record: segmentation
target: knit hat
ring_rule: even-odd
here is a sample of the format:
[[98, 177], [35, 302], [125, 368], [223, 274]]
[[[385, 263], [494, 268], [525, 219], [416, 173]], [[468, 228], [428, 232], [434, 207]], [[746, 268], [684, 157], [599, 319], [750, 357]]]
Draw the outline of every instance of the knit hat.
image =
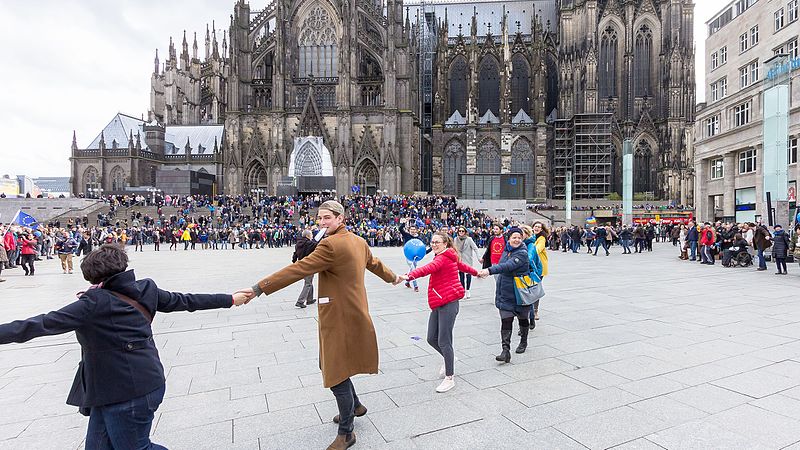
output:
[[514, 226], [508, 229], [507, 235], [510, 237], [513, 233], [518, 233], [522, 236], [524, 236], [524, 234], [521, 228], [516, 226]]
[[334, 213], [334, 215], [339, 216], [344, 215], [344, 207], [338, 202], [334, 200], [327, 200], [318, 208], [330, 211]]

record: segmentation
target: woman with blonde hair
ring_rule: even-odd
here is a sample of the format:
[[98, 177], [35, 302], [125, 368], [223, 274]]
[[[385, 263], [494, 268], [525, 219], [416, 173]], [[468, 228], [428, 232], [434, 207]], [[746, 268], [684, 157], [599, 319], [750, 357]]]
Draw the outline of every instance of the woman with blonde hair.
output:
[[[521, 227], [525, 235], [525, 244], [528, 251], [529, 259], [536, 270], [541, 280], [548, 274], [547, 238], [549, 234], [547, 227], [542, 222], [538, 221], [533, 223], [533, 227], [525, 225]], [[539, 299], [534, 304], [531, 311], [530, 322], [530, 329], [534, 329], [536, 325], [535, 321], [539, 319]], [[538, 264], [534, 263], [538, 258]]]

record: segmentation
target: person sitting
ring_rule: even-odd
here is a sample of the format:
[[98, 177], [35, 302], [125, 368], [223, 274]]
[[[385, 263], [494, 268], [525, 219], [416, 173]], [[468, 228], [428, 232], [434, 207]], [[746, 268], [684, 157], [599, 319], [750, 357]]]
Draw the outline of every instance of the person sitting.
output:
[[748, 243], [743, 237], [741, 233], [736, 233], [733, 240], [731, 246], [723, 250], [723, 255], [722, 262], [723, 266], [727, 267], [731, 267], [731, 261], [736, 258], [739, 254], [743, 252], [747, 252]]

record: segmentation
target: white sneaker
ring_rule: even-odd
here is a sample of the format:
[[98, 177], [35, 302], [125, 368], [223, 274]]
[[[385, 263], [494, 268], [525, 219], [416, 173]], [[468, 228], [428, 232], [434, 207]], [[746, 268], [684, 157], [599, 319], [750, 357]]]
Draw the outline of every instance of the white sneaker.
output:
[[[446, 372], [446, 368], [445, 364], [443, 364], [440, 369], [439, 374], [439, 378], [445, 378]], [[458, 359], [457, 357], [456, 357], [454, 357], [454, 366]]]
[[441, 393], [447, 392], [455, 386], [453, 375], [448, 377], [445, 377], [441, 384], [436, 388], [436, 392]]
[[471, 291], [467, 290], [465, 296], [465, 298], [469, 299], [470, 298], [471, 298], [470, 292]]

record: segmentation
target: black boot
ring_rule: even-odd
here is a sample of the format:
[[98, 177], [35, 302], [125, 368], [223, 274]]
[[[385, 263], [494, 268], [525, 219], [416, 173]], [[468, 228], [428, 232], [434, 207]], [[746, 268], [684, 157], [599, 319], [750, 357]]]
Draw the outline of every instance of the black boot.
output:
[[521, 326], [521, 335], [520, 342], [518, 346], [515, 351], [515, 353], [520, 354], [524, 353], [527, 348], [527, 342], [529, 331], [529, 327], [526, 323], [526, 326]]
[[510, 346], [512, 331], [513, 330], [509, 330], [501, 329], [502, 350], [501, 354], [496, 356], [495, 360], [507, 363], [511, 361]]

